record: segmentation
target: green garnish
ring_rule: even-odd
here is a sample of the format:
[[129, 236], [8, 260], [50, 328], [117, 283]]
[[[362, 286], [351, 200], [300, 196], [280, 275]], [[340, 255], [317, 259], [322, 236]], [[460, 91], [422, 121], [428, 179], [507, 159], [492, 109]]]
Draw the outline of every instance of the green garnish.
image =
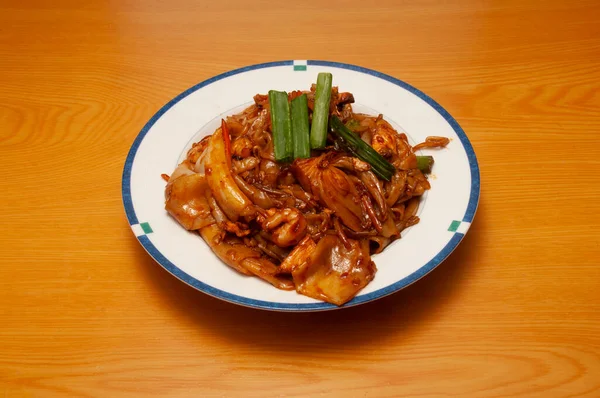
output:
[[332, 73], [319, 73], [318, 75], [315, 96], [315, 102], [314, 106], [310, 136], [310, 144], [313, 149], [324, 148], [326, 144], [330, 102], [332, 85]]
[[345, 125], [349, 129], [353, 131], [355, 131], [359, 126], [360, 128], [360, 124], [357, 120], [353, 119], [348, 120]]
[[291, 112], [291, 122], [293, 142], [293, 155], [294, 159], [299, 158], [309, 158], [311, 154], [310, 152], [309, 131], [308, 102], [306, 93], [299, 96], [293, 99], [290, 104]]
[[422, 173], [427, 174], [431, 173], [433, 164], [434, 164], [434, 160], [433, 156], [432, 156], [426, 155], [428, 156], [416, 156], [417, 160], [417, 167]]
[[396, 170], [394, 166], [390, 163], [378, 153], [369, 145], [362, 140], [359, 136], [352, 132], [349, 128], [345, 126], [337, 116], [333, 115], [330, 118], [330, 126], [335, 135], [340, 139], [345, 149], [355, 156], [371, 165], [372, 171], [379, 177], [387, 181], [389, 181]]
[[273, 90], [270, 90], [268, 95], [271, 111], [272, 132], [274, 148], [274, 153], [276, 161], [285, 162], [290, 162], [293, 157], [293, 141], [291, 127], [290, 111], [287, 93]]

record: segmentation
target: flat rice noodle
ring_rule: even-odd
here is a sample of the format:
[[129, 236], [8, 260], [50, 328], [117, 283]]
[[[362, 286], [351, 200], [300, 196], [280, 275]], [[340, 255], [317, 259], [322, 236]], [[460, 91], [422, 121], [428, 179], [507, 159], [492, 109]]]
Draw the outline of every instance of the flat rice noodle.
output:
[[343, 243], [337, 235], [325, 235], [319, 242], [306, 261], [292, 269], [292, 275], [297, 291], [302, 294], [340, 306], [350, 300], [373, 279], [376, 272], [376, 266], [370, 257], [368, 240], [349, 240], [350, 249], [345, 248]]

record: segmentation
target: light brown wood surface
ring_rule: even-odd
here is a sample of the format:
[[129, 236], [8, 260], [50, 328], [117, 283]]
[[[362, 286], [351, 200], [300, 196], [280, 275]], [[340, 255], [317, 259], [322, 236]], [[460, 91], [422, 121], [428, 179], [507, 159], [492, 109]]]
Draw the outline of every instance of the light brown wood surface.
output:
[[[596, 1], [348, 1], [272, 2], [250, 1], [1, 1], [0, 12], [0, 397], [39, 396], [120, 396], [195, 397], [207, 396], [416, 397], [600, 397], [600, 3]], [[364, 306], [326, 313], [304, 314], [274, 313], [243, 308], [213, 299], [184, 285], [155, 264], [135, 239], [126, 220], [121, 199], [121, 173], [128, 149], [143, 125], [163, 104], [187, 88], [218, 73], [245, 65], [283, 59], [323, 59], [363, 65], [397, 77], [427, 92], [457, 119], [473, 142], [481, 167], [482, 185], [479, 210], [469, 234], [453, 255], [429, 276], [397, 294]]]

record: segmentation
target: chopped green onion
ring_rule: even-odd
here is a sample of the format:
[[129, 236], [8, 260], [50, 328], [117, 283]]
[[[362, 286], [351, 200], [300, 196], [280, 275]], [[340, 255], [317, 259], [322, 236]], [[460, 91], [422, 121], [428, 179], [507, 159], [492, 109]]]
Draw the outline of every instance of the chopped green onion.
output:
[[427, 174], [431, 173], [434, 162], [434, 160], [433, 156], [416, 156], [417, 160], [417, 167], [422, 173]]
[[310, 136], [310, 143], [312, 148], [324, 148], [326, 144], [330, 102], [332, 85], [332, 73], [319, 73], [318, 75], [315, 96], [315, 101]]
[[276, 161], [285, 162], [291, 162], [293, 155], [293, 141], [291, 129], [290, 111], [289, 106], [287, 93], [273, 90], [270, 90], [268, 95], [270, 104], [271, 112], [272, 131], [274, 148], [274, 153]]
[[302, 94], [302, 95], [293, 99], [290, 104], [291, 110], [291, 122], [293, 142], [293, 153], [294, 159], [299, 158], [309, 158], [311, 154], [310, 152], [309, 131], [308, 104], [307, 94]]
[[357, 135], [348, 129], [337, 116], [333, 115], [330, 118], [330, 126], [337, 137], [341, 139], [342, 145], [353, 155], [370, 164], [373, 172], [379, 177], [385, 180], [389, 181], [396, 171], [395, 167], [379, 154], [372, 147], [366, 143]]
[[360, 123], [356, 120], [355, 119], [351, 119], [345, 124], [347, 128], [353, 131], [359, 127], [360, 127]]

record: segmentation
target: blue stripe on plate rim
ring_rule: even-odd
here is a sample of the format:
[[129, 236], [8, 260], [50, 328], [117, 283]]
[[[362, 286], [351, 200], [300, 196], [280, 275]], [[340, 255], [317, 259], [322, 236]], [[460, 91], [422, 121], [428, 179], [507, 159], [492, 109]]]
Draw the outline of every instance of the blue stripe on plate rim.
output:
[[[462, 233], [454, 233], [444, 248], [429, 261], [412, 274], [391, 285], [368, 294], [358, 296], [341, 307], [322, 302], [300, 304], [272, 302], [247, 298], [223, 291], [200, 281], [186, 273], [165, 257], [154, 245], [146, 235], [139, 236], [138, 240], [149, 254], [164, 268], [170, 273], [187, 284], [211, 296], [230, 302], [254, 308], [278, 311], [319, 311], [350, 307], [372, 301], [396, 292], [420, 279], [430, 272], [450, 255], [464, 237]], [[465, 133], [455, 119], [440, 105], [427, 95], [416, 88], [396, 78], [371, 69], [344, 63], [316, 60], [308, 60], [307, 65], [323, 66], [351, 70], [377, 77], [399, 86], [420, 98], [432, 107], [447, 121], [457, 134], [466, 152], [470, 166], [471, 178], [471, 189], [469, 201], [463, 220], [467, 222], [472, 222], [479, 202], [480, 186], [480, 176], [478, 164], [473, 148]], [[138, 149], [145, 136], [158, 119], [177, 103], [190, 94], [203, 87], [230, 76], [257, 69], [293, 65], [293, 60], [257, 64], [244, 67], [223, 73], [197, 84], [181, 93], [166, 104], [147, 122], [134, 141], [125, 162], [122, 180], [122, 195], [126, 214], [130, 225], [139, 223], [131, 197], [131, 169]]]

